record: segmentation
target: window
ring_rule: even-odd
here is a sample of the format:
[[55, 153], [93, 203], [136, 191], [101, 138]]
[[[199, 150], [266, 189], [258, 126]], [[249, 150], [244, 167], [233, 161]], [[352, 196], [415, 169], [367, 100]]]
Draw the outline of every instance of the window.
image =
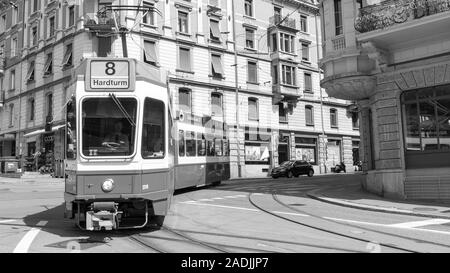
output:
[[11, 46], [11, 57], [13, 57], [17, 55], [18, 48], [17, 37], [15, 37], [12, 39]]
[[141, 152], [143, 158], [163, 158], [165, 154], [165, 125], [164, 102], [154, 99], [146, 98], [144, 104], [144, 108], [142, 140], [142, 145]]
[[179, 91], [179, 109], [185, 113], [191, 113], [192, 110], [191, 105], [191, 90], [181, 89]]
[[34, 12], [38, 11], [39, 7], [38, 9], [38, 4], [39, 0], [33, 0], [33, 12]]
[[406, 168], [448, 167], [450, 163], [449, 159], [450, 147], [450, 84], [424, 88], [403, 92], [401, 96], [403, 132], [405, 153]]
[[248, 119], [251, 120], [258, 121], [259, 117], [258, 112], [258, 100], [254, 98], [249, 98], [248, 101]]
[[188, 22], [188, 13], [180, 11], [178, 11], [178, 31], [182, 33], [189, 33]]
[[314, 117], [313, 106], [307, 105], [305, 107], [305, 122], [307, 126], [314, 126]]
[[[82, 100], [81, 110], [83, 114], [81, 124], [83, 124], [81, 134], [82, 153], [86, 156], [94, 157], [107, 156], [130, 156], [134, 151], [134, 143], [136, 131], [137, 100], [134, 98], [120, 97], [116, 100], [108, 96], [107, 97], [97, 98], [90, 97]], [[159, 120], [156, 116], [147, 116], [152, 120]], [[155, 107], [155, 110], [161, 108]]]
[[219, 21], [214, 20], [210, 20], [210, 39], [214, 41], [220, 41], [220, 34]]
[[219, 117], [223, 115], [222, 96], [222, 95], [218, 93], [212, 93], [211, 96], [211, 114], [214, 116], [219, 116]]
[[221, 56], [220, 55], [212, 54], [211, 57], [211, 65], [212, 71], [211, 69], [212, 75], [212, 77], [218, 79], [222, 79], [224, 75], [222, 64]]
[[17, 6], [13, 6], [12, 9], [12, 25], [14, 25], [18, 23], [18, 8]]
[[343, 34], [342, 15], [342, 5], [341, 0], [334, 0], [334, 8], [335, 26], [335, 35], [337, 36]]
[[36, 46], [38, 41], [38, 35], [37, 26], [33, 26], [31, 32], [32, 46]]
[[157, 62], [156, 45], [156, 43], [152, 41], [144, 41], [144, 50], [143, 54], [144, 58], [144, 62], [156, 66]]
[[190, 48], [179, 47], [179, 68], [184, 71], [192, 71], [191, 64], [191, 52]]
[[36, 151], [36, 142], [30, 142], [28, 143], [27, 144], [27, 156], [34, 156], [34, 155]]
[[10, 104], [9, 107], [9, 125], [11, 128], [14, 124], [14, 104]]
[[306, 43], [302, 43], [302, 61], [307, 61], [308, 63], [309, 59], [309, 44]]
[[49, 37], [53, 37], [55, 34], [55, 17], [53, 16], [49, 18]]
[[197, 152], [198, 156], [205, 156], [206, 154], [206, 142], [205, 135], [202, 133], [197, 133]]
[[247, 66], [248, 78], [248, 82], [255, 83], [257, 83], [258, 82], [257, 77], [257, 63], [253, 61], [248, 61]]
[[300, 30], [303, 32], [307, 32], [307, 16], [303, 15], [300, 15]]
[[46, 96], [47, 106], [47, 117], [52, 117], [53, 115], [53, 95], [54, 94], [50, 93]]
[[5, 32], [6, 30], [6, 14], [5, 14], [1, 16], [0, 23], [0, 33]]
[[316, 163], [316, 156], [317, 140], [316, 138], [302, 137], [295, 137], [295, 158], [296, 160], [300, 160], [308, 162], [313, 165], [317, 164]]
[[285, 105], [284, 103], [280, 103], [279, 106], [279, 122], [282, 123], [287, 123], [288, 121], [287, 111], [286, 110]]
[[330, 126], [335, 128], [338, 127], [338, 123], [337, 110], [335, 109], [330, 109]]
[[272, 68], [272, 76], [273, 82], [274, 84], [278, 84], [279, 80], [278, 71], [278, 65], [273, 65]]
[[279, 17], [281, 17], [281, 8], [279, 7], [274, 7], [274, 16]]
[[288, 85], [294, 85], [296, 84], [295, 77], [295, 67], [287, 65], [281, 65], [282, 69], [282, 83]]
[[147, 2], [143, 2], [143, 5], [144, 9], [142, 12], [142, 23], [145, 24], [151, 25], [155, 25], [155, 18], [154, 5], [151, 3]]
[[277, 35], [278, 34], [274, 33], [272, 35], [272, 52], [274, 52], [278, 50], [277, 47], [278, 42], [277, 41]]
[[26, 77], [26, 81], [29, 82], [34, 81], [35, 79], [35, 61], [32, 61], [29, 63], [28, 70]]
[[254, 43], [255, 38], [255, 34], [253, 29], [248, 29], [247, 27], [245, 31], [246, 35], [246, 48], [254, 49], [255, 47], [255, 41]]
[[35, 102], [34, 98], [31, 98], [29, 101], [29, 121], [34, 121], [35, 107]]
[[69, 6], [68, 9], [69, 18], [67, 19], [69, 20], [68, 25], [70, 27], [74, 25], [75, 23], [75, 13], [74, 6]]
[[253, 17], [253, 5], [252, 0], [245, 0], [244, 4], [245, 14], [247, 16]]
[[10, 90], [14, 90], [15, 88], [15, 70], [11, 70], [10, 75]]
[[280, 50], [289, 53], [295, 53], [295, 37], [292, 35], [287, 34], [283, 33], [280, 33]]
[[196, 156], [196, 139], [195, 132], [190, 131], [186, 131], [186, 156], [193, 157], [191, 156]]
[[46, 61], [44, 67], [44, 76], [47, 76], [52, 74], [53, 72], [53, 60], [52, 53], [48, 53], [46, 59]]
[[305, 73], [304, 76], [304, 81], [305, 87], [304, 92], [309, 93], [313, 93], [312, 88], [312, 81], [311, 74], [307, 73]]
[[72, 44], [68, 44], [67, 46], [66, 44], [65, 52], [62, 65], [65, 67], [74, 65], [73, 64], [73, 59]]
[[358, 130], [359, 130], [359, 120], [358, 113], [356, 112], [352, 112], [352, 125], [353, 129]]
[[179, 139], [178, 143], [179, 145], [178, 144], [179, 152], [179, 156], [185, 156], [185, 141], [184, 132], [183, 130], [179, 130], [179, 134], [178, 139]]

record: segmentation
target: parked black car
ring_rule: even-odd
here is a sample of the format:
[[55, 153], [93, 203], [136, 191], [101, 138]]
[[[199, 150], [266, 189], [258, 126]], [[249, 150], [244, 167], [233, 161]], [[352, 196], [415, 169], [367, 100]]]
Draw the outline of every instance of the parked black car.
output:
[[277, 167], [273, 169], [272, 170], [271, 175], [273, 178], [277, 178], [283, 176], [290, 178], [294, 176], [297, 177], [300, 175], [306, 174], [310, 177], [314, 176], [314, 171], [312, 165], [309, 163], [303, 160], [289, 160], [291, 161], [286, 161], [282, 163]]

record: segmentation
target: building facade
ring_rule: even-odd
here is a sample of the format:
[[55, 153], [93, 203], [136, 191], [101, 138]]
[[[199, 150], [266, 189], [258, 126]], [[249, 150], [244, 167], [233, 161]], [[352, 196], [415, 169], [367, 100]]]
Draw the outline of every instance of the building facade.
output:
[[450, 5], [449, 0], [417, 1], [402, 0], [394, 1], [383, 1], [323, 0], [320, 5], [323, 18], [324, 57], [321, 61], [325, 74], [321, 84], [330, 96], [357, 101], [358, 109], [361, 121], [361, 155], [363, 162], [363, 170], [367, 173], [366, 180], [363, 185], [368, 190], [383, 195], [401, 198], [442, 200], [450, 198], [450, 166], [447, 159], [449, 154], [450, 115], [449, 117], [450, 75]]
[[[351, 172], [359, 156], [358, 149], [359, 137], [357, 117], [348, 101], [324, 96], [319, 84], [321, 76], [317, 61], [321, 56], [320, 20], [316, 3], [306, 1], [226, 0], [197, 0], [161, 1], [157, 0], [99, 1], [16, 0], [3, 4], [0, 13], [0, 47], [4, 60], [1, 75], [3, 100], [0, 112], [1, 157], [26, 157], [40, 151], [57, 161], [64, 158], [64, 106], [71, 94], [66, 85], [73, 69], [83, 58], [95, 56], [134, 57], [166, 72], [178, 116], [218, 120], [226, 123], [229, 128], [231, 177], [266, 177], [271, 166], [290, 159], [303, 159], [313, 163], [317, 173], [329, 171], [342, 160]], [[126, 49], [123, 45], [121, 36], [125, 37]]]

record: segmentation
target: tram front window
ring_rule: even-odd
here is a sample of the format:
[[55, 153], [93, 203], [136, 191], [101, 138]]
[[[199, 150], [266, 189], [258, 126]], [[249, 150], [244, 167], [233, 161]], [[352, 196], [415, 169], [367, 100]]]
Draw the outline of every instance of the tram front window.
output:
[[97, 157], [108, 156], [130, 156], [134, 151], [134, 143], [136, 127], [135, 123], [136, 119], [137, 105], [136, 99], [132, 98], [117, 98], [114, 96], [103, 98], [88, 98], [83, 101], [82, 110], [82, 150], [84, 155]]

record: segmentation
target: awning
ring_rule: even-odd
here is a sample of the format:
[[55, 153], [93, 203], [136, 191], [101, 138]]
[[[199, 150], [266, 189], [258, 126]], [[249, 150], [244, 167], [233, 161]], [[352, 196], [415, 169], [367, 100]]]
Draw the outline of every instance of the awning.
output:
[[[25, 137], [29, 137], [37, 135], [44, 133], [45, 133], [45, 129], [38, 129], [40, 130], [33, 131], [28, 133], [23, 136]], [[61, 128], [65, 127], [65, 125], [55, 125], [57, 126], [53, 126], [51, 132], [56, 131]]]
[[1, 135], [0, 136], [0, 141], [16, 140], [15, 139], [15, 135], [13, 134], [7, 134], [9, 133]]

